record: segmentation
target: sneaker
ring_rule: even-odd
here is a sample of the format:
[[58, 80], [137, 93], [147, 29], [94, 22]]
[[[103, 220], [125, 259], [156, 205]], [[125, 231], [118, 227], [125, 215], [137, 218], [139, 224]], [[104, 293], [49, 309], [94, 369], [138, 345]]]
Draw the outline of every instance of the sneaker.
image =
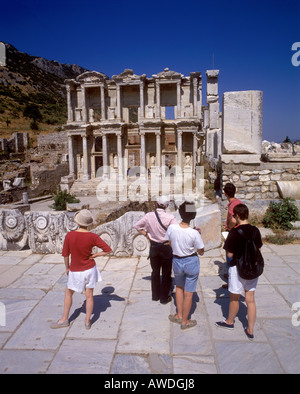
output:
[[247, 328], [245, 328], [244, 331], [249, 340], [252, 341], [254, 340], [254, 335], [253, 334], [249, 334], [247, 330]]
[[220, 322], [216, 322], [215, 325], [218, 327], [227, 329], [232, 330], [234, 329], [234, 324], [228, 324], [224, 321], [218, 321]]

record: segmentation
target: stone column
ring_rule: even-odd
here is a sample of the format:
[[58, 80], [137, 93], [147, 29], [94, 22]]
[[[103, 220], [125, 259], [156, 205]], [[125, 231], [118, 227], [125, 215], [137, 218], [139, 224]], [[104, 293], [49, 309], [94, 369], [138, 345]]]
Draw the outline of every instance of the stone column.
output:
[[74, 155], [73, 144], [73, 140], [72, 135], [68, 135], [68, 148], [69, 166], [69, 174], [73, 176], [75, 175], [74, 162]]
[[161, 135], [160, 131], [156, 131], [158, 132], [155, 132], [156, 138], [156, 166], [160, 167], [161, 165]]
[[212, 129], [218, 129], [219, 127], [219, 107], [218, 84], [218, 80], [219, 70], [208, 70], [206, 71], [207, 79], [207, 100], [209, 111], [209, 128]]
[[197, 158], [197, 143], [196, 130], [193, 134], [193, 173], [195, 174]]
[[84, 136], [82, 136], [83, 144], [83, 180], [85, 181], [89, 179], [90, 178], [88, 172], [88, 160], [87, 143], [87, 138], [84, 134]]
[[144, 118], [144, 82], [142, 82], [144, 81], [140, 82], [140, 117], [143, 118]]
[[194, 116], [198, 116], [198, 112], [197, 97], [197, 78], [193, 78], [193, 114]]
[[146, 155], [145, 138], [145, 133], [144, 131], [140, 131], [141, 141], [141, 154], [140, 159], [141, 173], [140, 171], [141, 176], [145, 177], [146, 165]]
[[102, 143], [103, 161], [103, 178], [106, 179], [108, 178], [108, 163], [107, 146], [107, 136], [108, 135], [104, 134], [102, 136]]
[[177, 130], [177, 164], [182, 170], [182, 130]]
[[105, 92], [104, 85], [102, 85], [100, 86], [101, 96], [101, 119], [104, 120], [106, 119], [105, 104]]
[[117, 134], [117, 145], [118, 163], [118, 173], [119, 179], [123, 179], [123, 173], [122, 156], [122, 143], [121, 134]]
[[86, 96], [85, 89], [84, 85], [81, 86], [82, 90], [81, 89], [82, 93], [82, 114], [83, 122], [87, 123], [87, 115], [86, 100]]
[[181, 81], [178, 81], [177, 84], [177, 118], [181, 118]]
[[161, 116], [160, 99], [160, 85], [158, 81], [156, 81], [156, 118], [160, 118]]
[[68, 122], [72, 122], [73, 120], [73, 115], [71, 99], [71, 89], [70, 85], [66, 85], [67, 97], [67, 110], [68, 118]]
[[121, 120], [121, 100], [120, 85], [117, 84], [116, 86], [117, 92], [117, 118]]

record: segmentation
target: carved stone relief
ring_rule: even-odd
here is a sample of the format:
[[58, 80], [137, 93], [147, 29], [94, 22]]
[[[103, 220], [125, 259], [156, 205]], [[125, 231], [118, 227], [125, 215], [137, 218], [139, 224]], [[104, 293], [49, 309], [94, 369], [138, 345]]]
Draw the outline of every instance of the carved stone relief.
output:
[[28, 232], [28, 240], [29, 246], [34, 253], [61, 253], [65, 236], [68, 232], [77, 228], [77, 226], [73, 221], [74, 212], [62, 212], [58, 213], [52, 212], [27, 212], [25, 215], [26, 224]]
[[99, 235], [112, 249], [115, 256], [148, 256], [149, 250], [149, 242], [146, 238], [133, 228], [133, 225], [145, 214], [143, 212], [132, 211], [134, 212], [128, 212], [116, 220], [108, 223], [103, 224], [94, 229], [93, 232]]
[[25, 226], [25, 222], [24, 218], [22, 214], [19, 210], [15, 209], [5, 209], [0, 212], [0, 249], [5, 250], [20, 250], [26, 245], [27, 241], [27, 230]]

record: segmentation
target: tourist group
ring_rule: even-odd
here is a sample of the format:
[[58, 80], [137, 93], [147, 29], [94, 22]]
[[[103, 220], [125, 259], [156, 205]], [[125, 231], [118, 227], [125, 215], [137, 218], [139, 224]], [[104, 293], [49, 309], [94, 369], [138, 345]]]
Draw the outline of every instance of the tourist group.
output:
[[[188, 330], [197, 325], [197, 321], [190, 319], [193, 294], [196, 290], [200, 269], [200, 256], [204, 255], [204, 245], [201, 235], [201, 229], [190, 226], [197, 214], [194, 201], [182, 201], [178, 208], [181, 220], [180, 222], [170, 213], [166, 211], [169, 205], [169, 199], [165, 196], [159, 196], [157, 200], [153, 211], [146, 214], [135, 224], [134, 228], [149, 239], [150, 245], [149, 257], [152, 270], [151, 279], [152, 300], [164, 304], [172, 301], [173, 282], [171, 277], [173, 271], [176, 290], [176, 314], [169, 315], [169, 320], [174, 323], [179, 324], [182, 330]], [[228, 202], [228, 210], [226, 224], [227, 237], [224, 243], [228, 272], [226, 276], [230, 298], [228, 314], [226, 319], [216, 322], [217, 327], [234, 330], [234, 321], [239, 309], [239, 297], [244, 293], [247, 307], [248, 326], [244, 328], [245, 334], [250, 341], [254, 339], [254, 328], [256, 316], [255, 292], [259, 274], [250, 276], [243, 275], [240, 267], [246, 264], [245, 254], [247, 250], [249, 255], [249, 240], [259, 252], [262, 246], [261, 236], [258, 228], [248, 223], [249, 212], [248, 207], [235, 197], [235, 186], [231, 183], [227, 183], [223, 190]], [[93, 292], [97, 282], [103, 280], [94, 259], [99, 256], [105, 256], [113, 251], [97, 234], [88, 231], [88, 227], [93, 224], [93, 216], [89, 210], [83, 209], [75, 214], [74, 220], [79, 228], [66, 234], [62, 252], [68, 278], [65, 294], [63, 314], [59, 320], [51, 325], [53, 329], [69, 326], [69, 316], [74, 292], [85, 292], [86, 300], [86, 307], [85, 328], [90, 330], [94, 304]], [[94, 246], [102, 250], [92, 254]]]

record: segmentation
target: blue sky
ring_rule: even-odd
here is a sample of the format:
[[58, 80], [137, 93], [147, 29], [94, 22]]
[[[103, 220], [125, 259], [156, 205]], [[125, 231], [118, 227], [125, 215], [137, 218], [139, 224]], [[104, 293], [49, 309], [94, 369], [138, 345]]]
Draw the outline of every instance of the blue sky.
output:
[[127, 0], [87, 0], [83, 1], [57, 0], [48, 1], [40, 0], [0, 0], [0, 41], [8, 42], [21, 51], [64, 63], [77, 64], [88, 69], [103, 72], [110, 77], [115, 74], [119, 74], [126, 68], [132, 68], [136, 74], [145, 74], [150, 77], [166, 68], [188, 75], [193, 71], [201, 71], [203, 78], [204, 94], [206, 81], [205, 70], [213, 68], [220, 70], [219, 79], [219, 90], [220, 102], [224, 91], [249, 90], [260, 90], [264, 91], [263, 124], [263, 139], [281, 142], [287, 135], [292, 139], [300, 139], [300, 66], [296, 67], [291, 63], [293, 43], [300, 42], [300, 0], [250, 0], [207, 1], [197, 0], [173, 1], [157, 0], [147, 1]]

